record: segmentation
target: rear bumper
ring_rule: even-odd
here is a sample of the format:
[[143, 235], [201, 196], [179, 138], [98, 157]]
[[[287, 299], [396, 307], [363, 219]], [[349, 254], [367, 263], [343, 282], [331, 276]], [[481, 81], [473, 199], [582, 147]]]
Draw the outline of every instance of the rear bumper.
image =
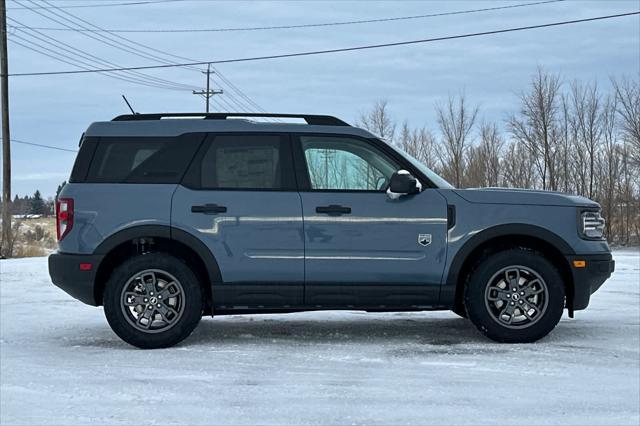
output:
[[[574, 285], [573, 306], [573, 310], [580, 310], [584, 309], [588, 306], [591, 295], [600, 288], [605, 281], [610, 277], [615, 268], [615, 263], [610, 253], [600, 254], [578, 255], [568, 257], [572, 272]], [[573, 261], [585, 261], [586, 265], [581, 268], [575, 267]]]
[[[87, 304], [94, 306], [98, 306], [94, 290], [95, 277], [98, 266], [104, 256], [100, 255], [83, 255], [69, 254], [54, 252], [48, 258], [49, 273], [53, 284], [60, 288], [73, 297]], [[81, 269], [80, 264], [91, 264], [91, 269]]]

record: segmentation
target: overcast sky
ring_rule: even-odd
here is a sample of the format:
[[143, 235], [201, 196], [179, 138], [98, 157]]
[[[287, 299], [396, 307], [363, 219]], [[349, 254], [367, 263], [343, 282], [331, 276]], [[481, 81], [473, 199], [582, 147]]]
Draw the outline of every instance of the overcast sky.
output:
[[[435, 129], [434, 104], [464, 90], [469, 100], [480, 105], [480, 119], [503, 123], [506, 114], [517, 108], [517, 92], [525, 89], [538, 64], [570, 80], [596, 81], [607, 91], [609, 76], [640, 77], [640, 20], [639, 15], [617, 19], [490, 36], [336, 54], [219, 65], [222, 74], [261, 107], [270, 112], [313, 113], [331, 114], [352, 122], [377, 99], [386, 98], [396, 119]], [[622, 1], [570, 1], [475, 13], [388, 22], [292, 29], [211, 32], [117, 33], [123, 37], [176, 56], [205, 61], [411, 40], [584, 18], [640, 10], [640, 0]], [[421, 15], [518, 4], [536, 1], [475, 1], [227, 2], [204, 0], [184, 0], [135, 5], [111, 5], [107, 7], [76, 7], [63, 10], [103, 28], [133, 30], [232, 28], [309, 24]], [[79, 137], [90, 122], [106, 120], [128, 111], [120, 96], [124, 93], [139, 112], [202, 111], [205, 103], [188, 88], [177, 91], [139, 85], [96, 74], [14, 77], [10, 78], [11, 139], [76, 149]], [[53, 195], [58, 184], [68, 177], [75, 154], [18, 144], [12, 144], [13, 194], [30, 194], [39, 188], [45, 196]], [[11, 40], [37, 42], [54, 54], [61, 51], [31, 37], [20, 26], [62, 28], [63, 18], [75, 19], [56, 9], [27, 10], [35, 5], [27, 0], [7, 0]], [[76, 32], [41, 30], [43, 34], [117, 65], [130, 66], [158, 64], [154, 60], [118, 49], [128, 43], [124, 40], [109, 46]], [[10, 73], [70, 70], [76, 68], [9, 42]], [[204, 76], [196, 70], [173, 68], [144, 72], [152, 76], [192, 86], [204, 86]], [[238, 110], [239, 95], [223, 84], [225, 94], [213, 100], [214, 110]], [[53, 0], [55, 6], [81, 6], [112, 3], [127, 3], [135, 0]], [[161, 53], [135, 45], [127, 45], [159, 57]]]

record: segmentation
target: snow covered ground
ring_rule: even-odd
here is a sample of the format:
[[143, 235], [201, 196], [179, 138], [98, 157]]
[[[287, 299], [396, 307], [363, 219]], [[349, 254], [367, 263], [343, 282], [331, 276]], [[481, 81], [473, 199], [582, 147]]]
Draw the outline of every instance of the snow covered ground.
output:
[[101, 309], [82, 305], [49, 283], [45, 258], [0, 261], [0, 424], [237, 424], [482, 424], [640, 424], [640, 254], [636, 251], [616, 251], [617, 271], [592, 299], [591, 306], [571, 320], [565, 317], [552, 335], [532, 345], [499, 345], [480, 336], [469, 322], [446, 312], [371, 314], [355, 312], [338, 312], [205, 318], [194, 334], [180, 346], [165, 350], [141, 351], [124, 344], [110, 331]]

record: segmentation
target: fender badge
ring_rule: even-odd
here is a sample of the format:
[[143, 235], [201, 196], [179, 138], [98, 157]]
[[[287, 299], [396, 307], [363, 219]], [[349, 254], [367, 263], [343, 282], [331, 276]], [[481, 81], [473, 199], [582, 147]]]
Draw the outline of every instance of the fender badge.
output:
[[430, 234], [419, 234], [418, 237], [418, 243], [423, 246], [427, 246], [431, 244], [432, 240], [432, 235]]

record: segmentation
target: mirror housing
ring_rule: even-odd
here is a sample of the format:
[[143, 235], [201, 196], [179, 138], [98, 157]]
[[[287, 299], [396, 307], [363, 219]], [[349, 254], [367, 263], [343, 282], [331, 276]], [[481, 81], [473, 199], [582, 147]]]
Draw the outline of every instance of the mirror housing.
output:
[[387, 190], [387, 195], [392, 199], [396, 199], [402, 196], [419, 193], [421, 191], [422, 187], [421, 183], [406, 170], [400, 170], [395, 172], [390, 179], [389, 186]]

